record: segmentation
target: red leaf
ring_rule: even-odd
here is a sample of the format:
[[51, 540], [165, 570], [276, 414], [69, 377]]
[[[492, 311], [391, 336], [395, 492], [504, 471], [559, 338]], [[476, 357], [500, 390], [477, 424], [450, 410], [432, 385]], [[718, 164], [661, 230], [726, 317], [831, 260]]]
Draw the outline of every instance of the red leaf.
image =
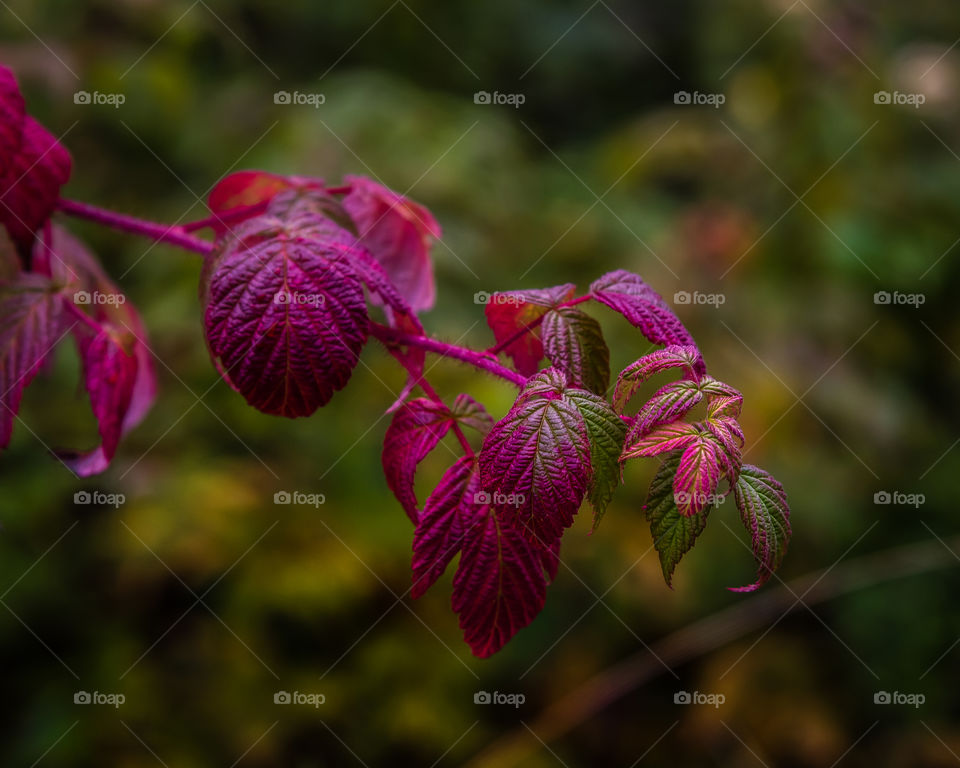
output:
[[14, 75], [8, 68], [0, 66], [0, 180], [6, 180], [15, 158], [19, 152], [22, 141], [23, 125], [26, 113], [24, 100], [21, 94]]
[[[590, 290], [593, 297], [621, 314], [653, 343], [671, 345], [696, 346], [693, 338], [661, 296], [638, 276], [625, 270], [617, 270], [603, 276], [592, 284]], [[706, 372], [702, 358], [696, 362], [695, 369], [698, 374]]]
[[474, 497], [479, 490], [479, 477], [475, 470], [475, 456], [462, 457], [448, 470], [425, 503], [423, 511], [419, 518], [413, 541], [413, 583], [411, 594], [414, 599], [419, 598], [442, 574], [449, 563], [460, 550], [463, 543], [463, 521], [476, 502]]
[[429, 253], [432, 238], [440, 238], [442, 234], [438, 223], [426, 208], [365, 177], [348, 175], [344, 181], [350, 185], [350, 192], [344, 197], [342, 204], [356, 226], [360, 242], [381, 265], [407, 303], [416, 311], [432, 308], [435, 298], [435, 288], [432, 264]]
[[36, 274], [22, 274], [14, 280], [0, 284], [0, 408], [0, 448], [5, 448], [9, 443], [15, 418], [18, 413], [23, 391], [36, 374], [65, 330], [62, 297], [56, 285], [47, 278]]
[[[228, 213], [233, 210], [250, 207], [270, 201], [280, 192], [295, 186], [295, 180], [291, 177], [286, 177], [263, 171], [246, 170], [233, 173], [223, 178], [211, 191], [208, 197], [208, 208], [216, 215]], [[221, 235], [230, 228], [238, 225], [239, 221], [233, 220], [230, 225], [217, 221], [215, 217], [211, 226], [217, 235]], [[316, 184], [321, 184], [317, 179]]]
[[418, 505], [414, 488], [414, 479], [417, 466], [448, 432], [453, 422], [452, 413], [444, 406], [424, 398], [417, 398], [402, 405], [397, 411], [385, 434], [382, 463], [388, 486], [404, 508], [411, 520], [416, 524], [419, 516]]
[[701, 356], [695, 347], [689, 346], [670, 345], [664, 348], [645, 355], [629, 365], [620, 373], [615, 389], [613, 400], [614, 411], [622, 413], [633, 395], [638, 391], [644, 382], [657, 373], [674, 368], [682, 369], [686, 378], [699, 379], [694, 369]]
[[627, 459], [639, 457], [648, 457], [683, 449], [695, 442], [701, 433], [696, 427], [683, 421], [676, 421], [662, 426], [634, 441], [628, 433], [626, 442], [628, 447], [624, 450], [620, 458], [622, 462]]
[[293, 194], [278, 197], [266, 214], [243, 223], [230, 237], [223, 238], [205, 266], [205, 327], [212, 358], [221, 365], [224, 378], [253, 406], [266, 413], [294, 417], [310, 415], [347, 383], [367, 337], [369, 322], [362, 287], [349, 260], [357, 248], [351, 235], [317, 212], [309, 199]]
[[583, 417], [575, 404], [555, 388], [561, 375], [556, 369], [548, 369], [532, 379], [508, 414], [494, 426], [485, 439], [479, 457], [482, 486], [493, 506], [505, 521], [516, 521], [519, 528], [542, 548], [551, 547], [572, 523], [586, 492], [592, 474], [589, 441]]
[[533, 545], [490, 506], [482, 505], [474, 508], [463, 524], [465, 531], [461, 557], [453, 582], [452, 608], [459, 616], [465, 640], [476, 657], [485, 658], [497, 652], [522, 628], [528, 625], [542, 609], [546, 599], [546, 579], [544, 573], [544, 556], [541, 549]]
[[487, 296], [485, 315], [498, 345], [503, 344], [512, 338], [518, 337], [503, 349], [504, 353], [512, 359], [518, 371], [525, 376], [531, 376], [537, 372], [539, 364], [544, 355], [544, 348], [537, 330], [523, 331], [552, 308], [572, 298], [575, 288], [573, 283], [546, 289], [494, 293]]

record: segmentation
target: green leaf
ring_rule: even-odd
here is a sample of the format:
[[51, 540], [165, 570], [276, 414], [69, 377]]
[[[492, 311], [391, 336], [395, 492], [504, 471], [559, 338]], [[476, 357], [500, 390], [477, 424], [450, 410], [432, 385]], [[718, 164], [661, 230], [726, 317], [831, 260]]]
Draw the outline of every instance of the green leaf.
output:
[[752, 584], [730, 590], [737, 592], [752, 592], [768, 581], [783, 560], [792, 533], [789, 520], [790, 512], [785, 492], [781, 484], [767, 472], [757, 467], [744, 464], [733, 488], [734, 499], [745, 527], [751, 535], [753, 553], [758, 565], [757, 580]]
[[597, 321], [576, 308], [562, 307], [549, 311], [544, 318], [541, 333], [545, 354], [553, 365], [567, 373], [573, 385], [583, 387], [599, 395], [605, 395], [610, 381], [609, 351], [603, 337], [601, 327]]
[[705, 528], [710, 507], [690, 516], [683, 516], [678, 509], [674, 497], [673, 480], [680, 463], [681, 452], [677, 451], [667, 457], [661, 465], [651, 484], [644, 508], [646, 518], [650, 524], [655, 547], [659, 555], [662, 571], [666, 584], [672, 588], [672, 576], [677, 565], [685, 553], [692, 548], [696, 539]]
[[592, 472], [588, 493], [588, 497], [595, 513], [593, 529], [596, 529], [620, 481], [620, 455], [623, 449], [626, 432], [626, 424], [612, 409], [604, 399], [584, 390], [569, 389], [566, 394], [579, 411], [586, 425], [590, 446]]

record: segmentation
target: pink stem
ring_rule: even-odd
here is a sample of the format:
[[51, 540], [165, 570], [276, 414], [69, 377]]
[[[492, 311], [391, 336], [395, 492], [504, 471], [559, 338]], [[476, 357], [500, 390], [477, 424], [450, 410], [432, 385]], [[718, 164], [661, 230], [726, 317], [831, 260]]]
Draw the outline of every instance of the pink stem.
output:
[[[518, 330], [504, 341], [486, 350], [486, 354], [496, 356], [506, 348], [521, 338], [527, 333], [539, 327], [545, 319], [546, 313], [540, 316]], [[590, 300], [592, 296], [588, 294], [557, 305], [557, 308], [574, 306]]]
[[414, 335], [376, 323], [371, 323], [371, 332], [374, 337], [385, 342], [390, 342], [423, 349], [441, 356], [460, 360], [512, 383], [518, 387], [524, 387], [528, 378], [501, 365], [481, 352], [450, 344], [428, 337]]
[[96, 222], [111, 228], [143, 236], [158, 242], [174, 246], [203, 255], [208, 255], [213, 249], [213, 245], [208, 241], [192, 236], [181, 227], [164, 225], [104, 209], [74, 200], [61, 199], [58, 203], [58, 208], [66, 214]]

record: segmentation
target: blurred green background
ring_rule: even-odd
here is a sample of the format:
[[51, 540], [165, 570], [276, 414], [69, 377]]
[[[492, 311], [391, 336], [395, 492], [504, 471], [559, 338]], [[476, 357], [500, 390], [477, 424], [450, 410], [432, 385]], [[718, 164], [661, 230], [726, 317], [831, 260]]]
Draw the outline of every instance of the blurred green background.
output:
[[[678, 291], [723, 295], [723, 304], [676, 305], [716, 376], [744, 391], [748, 458], [781, 478], [790, 495], [795, 536], [780, 575], [786, 580], [913, 541], [957, 549], [958, 407], [957, 241], [960, 236], [960, 21], [954, 2], [706, 2], [386, 0], [326, 3], [9, 0], [0, 7], [0, 60], [15, 69], [33, 113], [70, 147], [76, 168], [64, 195], [167, 222], [202, 218], [205, 193], [225, 172], [250, 167], [336, 179], [347, 173], [367, 174], [431, 207], [445, 231], [434, 251], [440, 298], [424, 324], [440, 337], [482, 348], [492, 343], [474, 292], [588, 282], [620, 266], [640, 273], [670, 301]], [[96, 431], [69, 346], [28, 390], [12, 445], [0, 460], [0, 639], [6, 712], [0, 727], [2, 764], [127, 767], [462, 765], [508, 734], [519, 734], [524, 766], [948, 766], [960, 761], [960, 557], [948, 554], [917, 575], [876, 584], [876, 568], [851, 592], [729, 636], [622, 694], [550, 739], [550, 706], [623, 660], [648, 656], [647, 646], [718, 610], [768, 599], [777, 582], [751, 597], [724, 590], [752, 579], [752, 562], [731, 504], [720, 510], [668, 590], [640, 512], [654, 462], [633, 464], [602, 526], [591, 537], [586, 509], [564, 539], [563, 563], [542, 615], [490, 661], [472, 659], [449, 607], [450, 574], [415, 604], [408, 597], [411, 526], [385, 486], [379, 464], [386, 409], [404, 380], [378, 346], [369, 344], [347, 390], [309, 420], [285, 421], [258, 414], [217, 378], [201, 338], [197, 257], [72, 221], [142, 311], [158, 361], [160, 398], [104, 476], [78, 483], [46, 448], [85, 447]], [[439, 362], [430, 374], [441, 393], [469, 391], [499, 418], [511, 404], [511, 388], [455, 363]], [[617, 370], [650, 348], [633, 328], [599, 309]], [[280, 489], [325, 494], [321, 507], [274, 505]], [[320, 108], [274, 104], [279, 90], [325, 94]], [[273, 704], [277, 690], [325, 694], [321, 707]], [[74, 505], [80, 490], [125, 494], [121, 507]], [[125, 94], [122, 107], [74, 104], [77, 90]], [[420, 498], [450, 462], [442, 448], [422, 466]], [[480, 690], [524, 694], [521, 708], [474, 704]], [[675, 705], [679, 690], [724, 694], [722, 707]], [[124, 694], [121, 707], [74, 705], [76, 691]], [[480, 90], [525, 95], [521, 107], [474, 104]], [[879, 691], [925, 695], [923, 706], [874, 704]], [[678, 91], [725, 96], [721, 107], [674, 104]], [[924, 494], [923, 505], [875, 504], [879, 491]], [[924, 95], [922, 106], [875, 103], [877, 92]], [[880, 291], [923, 295], [923, 305], [874, 303]], [[484, 765], [512, 764], [499, 752]]]

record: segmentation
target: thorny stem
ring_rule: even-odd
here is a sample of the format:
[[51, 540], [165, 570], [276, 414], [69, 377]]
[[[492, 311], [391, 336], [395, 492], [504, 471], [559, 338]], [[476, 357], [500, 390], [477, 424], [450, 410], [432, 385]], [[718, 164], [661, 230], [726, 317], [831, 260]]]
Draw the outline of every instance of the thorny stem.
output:
[[[495, 356], [528, 333], [541, 325], [546, 317], [546, 312], [519, 329], [504, 341], [486, 350], [487, 354]], [[590, 300], [592, 296], [588, 294], [565, 302], [557, 305], [557, 308], [568, 307], [576, 305]]]

